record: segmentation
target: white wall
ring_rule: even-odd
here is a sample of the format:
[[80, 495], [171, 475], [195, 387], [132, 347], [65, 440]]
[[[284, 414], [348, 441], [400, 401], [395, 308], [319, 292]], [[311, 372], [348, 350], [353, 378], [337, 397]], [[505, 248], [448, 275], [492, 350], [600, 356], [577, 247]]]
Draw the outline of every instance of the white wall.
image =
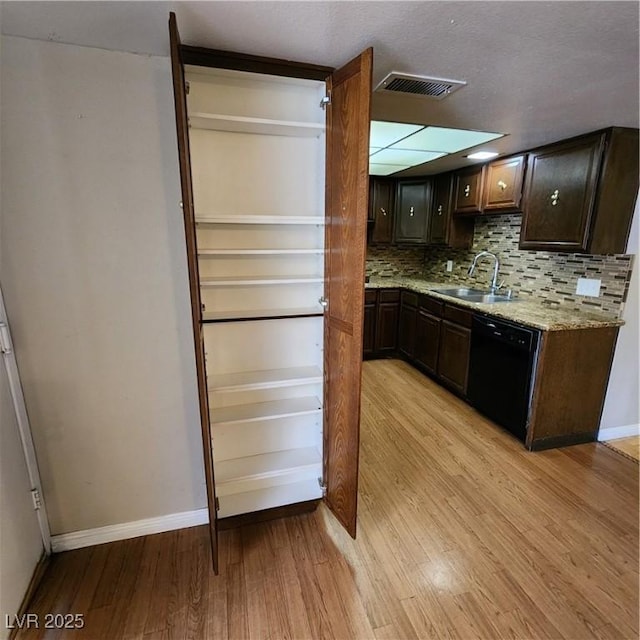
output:
[[0, 272], [32, 428], [53, 535], [206, 507], [184, 240], [181, 210], [169, 59], [8, 37], [2, 37], [2, 222]]
[[600, 426], [600, 430], [616, 427], [635, 427], [636, 432], [640, 434], [639, 375], [640, 339], [640, 280], [638, 274], [640, 267], [638, 260], [640, 241], [640, 195], [637, 201], [627, 250], [628, 254], [635, 254], [633, 271], [628, 295], [623, 314], [625, 324], [620, 330]]

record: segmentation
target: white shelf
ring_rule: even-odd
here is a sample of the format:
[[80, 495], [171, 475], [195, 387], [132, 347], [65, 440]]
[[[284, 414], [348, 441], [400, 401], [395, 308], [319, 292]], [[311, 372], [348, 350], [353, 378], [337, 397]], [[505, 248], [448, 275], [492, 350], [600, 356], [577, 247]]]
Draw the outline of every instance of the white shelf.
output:
[[289, 121], [252, 117], [198, 112], [189, 114], [189, 124], [191, 128], [240, 133], [251, 133], [269, 135], [300, 137], [309, 137], [318, 138], [325, 130], [325, 125], [320, 123]]
[[197, 225], [225, 225], [229, 224], [256, 225], [325, 225], [325, 220], [324, 216], [298, 216], [276, 215], [214, 215], [204, 214], [200, 215], [196, 214], [195, 220]]
[[322, 491], [316, 479], [312, 478], [303, 481], [234, 494], [226, 496], [219, 496], [220, 509], [218, 513], [218, 518], [224, 518], [245, 513], [250, 513], [280, 506], [322, 498]]
[[202, 317], [203, 322], [245, 320], [259, 319], [280, 318], [287, 318], [304, 317], [324, 314], [324, 308], [317, 306], [315, 307], [289, 308], [277, 309], [241, 310], [219, 311], [204, 311]]
[[210, 409], [211, 423], [215, 426], [238, 423], [244, 423], [285, 418], [294, 416], [318, 413], [322, 411], [321, 403], [318, 398], [311, 396], [265, 402]]
[[200, 278], [200, 284], [201, 288], [236, 286], [252, 286], [301, 284], [320, 283], [324, 282], [324, 276], [308, 276], [288, 277], [266, 276], [228, 276], [223, 277], [218, 277]]
[[325, 249], [202, 249], [198, 251], [198, 256], [202, 257], [237, 256], [270, 256], [323, 255]]
[[276, 369], [225, 374], [215, 374], [208, 377], [209, 390], [217, 392], [224, 391], [241, 391], [278, 388], [320, 383], [323, 381], [322, 372], [319, 367], [297, 367], [293, 368]]

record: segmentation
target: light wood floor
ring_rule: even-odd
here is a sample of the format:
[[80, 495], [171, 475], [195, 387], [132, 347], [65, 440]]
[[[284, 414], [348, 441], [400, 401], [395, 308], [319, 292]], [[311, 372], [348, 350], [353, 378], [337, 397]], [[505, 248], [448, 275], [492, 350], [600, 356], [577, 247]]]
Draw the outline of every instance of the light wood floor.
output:
[[605, 442], [608, 446], [629, 456], [638, 461], [640, 461], [640, 436], [631, 436], [633, 437], [622, 438]]
[[[444, 638], [638, 638], [638, 465], [598, 443], [528, 454], [520, 443], [403, 362], [386, 361], [365, 362], [362, 408], [362, 435], [358, 539], [353, 542], [322, 506], [312, 514], [221, 532], [221, 574], [211, 575], [206, 528], [198, 527], [56, 555], [30, 610], [39, 613], [84, 613], [87, 625], [82, 632], [50, 633], [48, 637], [168, 639], [281, 638], [439, 639]], [[23, 633], [22, 638], [43, 637], [43, 630]]]

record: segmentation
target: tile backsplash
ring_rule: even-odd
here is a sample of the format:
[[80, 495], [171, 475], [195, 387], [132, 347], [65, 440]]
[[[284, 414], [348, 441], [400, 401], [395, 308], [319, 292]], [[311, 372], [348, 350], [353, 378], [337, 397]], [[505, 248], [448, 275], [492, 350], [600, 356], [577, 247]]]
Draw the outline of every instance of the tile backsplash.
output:
[[[552, 304], [583, 310], [600, 310], [619, 316], [622, 311], [628, 290], [634, 255], [592, 255], [520, 250], [518, 245], [522, 214], [509, 214], [476, 219], [473, 244], [471, 250], [458, 250], [445, 247], [412, 248], [382, 247], [369, 247], [367, 257], [367, 274], [382, 276], [410, 276], [421, 275], [430, 280], [486, 287], [489, 283], [493, 269], [493, 260], [486, 258], [480, 260], [473, 276], [468, 276], [467, 271], [475, 255], [484, 249], [497, 254], [500, 260], [499, 281], [503, 280], [505, 289], [512, 289], [515, 296], [537, 296]], [[578, 278], [592, 278], [601, 280], [599, 297], [589, 297], [575, 294]], [[453, 272], [445, 272], [446, 260], [453, 260]]]

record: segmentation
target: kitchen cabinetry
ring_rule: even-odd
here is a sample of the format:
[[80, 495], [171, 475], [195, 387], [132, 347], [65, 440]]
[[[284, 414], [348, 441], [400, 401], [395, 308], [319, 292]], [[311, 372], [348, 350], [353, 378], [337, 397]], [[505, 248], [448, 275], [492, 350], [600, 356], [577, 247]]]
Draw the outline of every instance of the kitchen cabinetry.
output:
[[[180, 45], [174, 14], [170, 17], [171, 53], [197, 377], [213, 561], [217, 567], [217, 521], [226, 517], [228, 523], [258, 512], [261, 520], [274, 513], [308, 511], [322, 498], [351, 535], [355, 535], [359, 428], [360, 367], [362, 346], [364, 258], [366, 247], [367, 155], [372, 54], [370, 50], [338, 71], [323, 68]], [[332, 99], [324, 111], [319, 105], [328, 91]]]
[[452, 216], [451, 206], [452, 202], [453, 173], [445, 173], [437, 176], [432, 180], [433, 190], [433, 196], [428, 236], [428, 245], [446, 245], [452, 248], [470, 248], [473, 242], [474, 222], [472, 217]]
[[363, 355], [365, 359], [376, 357], [384, 357], [395, 353], [397, 348], [398, 323], [400, 312], [400, 291], [396, 289], [366, 289], [365, 294], [365, 309], [363, 347]]
[[395, 241], [399, 244], [426, 244], [428, 235], [428, 228], [431, 199], [431, 188], [430, 181], [426, 179], [419, 180], [398, 181], [397, 189], [395, 215]]
[[416, 363], [433, 375], [437, 374], [441, 327], [441, 319], [443, 304], [426, 296], [420, 296], [419, 306], [416, 318], [415, 359]]
[[398, 348], [399, 352], [409, 359], [413, 359], [415, 354], [416, 338], [416, 325], [418, 294], [407, 291], [401, 291], [401, 298], [398, 335]]
[[484, 171], [484, 166], [478, 165], [454, 172], [453, 201], [453, 215], [468, 214], [475, 214], [480, 213], [482, 206]]
[[483, 213], [501, 213], [520, 210], [525, 164], [525, 156], [521, 155], [514, 157], [506, 158], [495, 161], [487, 165], [485, 171], [485, 182], [483, 190], [483, 202], [482, 207]]
[[376, 321], [377, 301], [377, 297], [378, 291], [374, 289], [369, 289], [365, 291], [363, 330], [363, 357], [366, 359], [372, 357], [374, 353]]
[[466, 394], [471, 336], [472, 312], [450, 304], [444, 304], [443, 317], [440, 333], [437, 374], [440, 379], [446, 384], [462, 395]]
[[395, 181], [390, 179], [374, 178], [370, 178], [369, 213], [369, 219], [373, 225], [370, 231], [370, 242], [373, 244], [389, 244], [393, 241], [394, 221]]
[[625, 252], [638, 188], [638, 129], [612, 128], [545, 147], [529, 153], [523, 200], [523, 219], [519, 247], [526, 249], [604, 254]]

